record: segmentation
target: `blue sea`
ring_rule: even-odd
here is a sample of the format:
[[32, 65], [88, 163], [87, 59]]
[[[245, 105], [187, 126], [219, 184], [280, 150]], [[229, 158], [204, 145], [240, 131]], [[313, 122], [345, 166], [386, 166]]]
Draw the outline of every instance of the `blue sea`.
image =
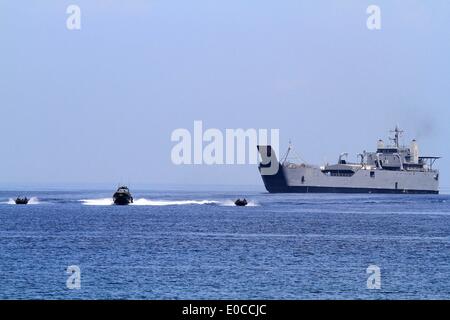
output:
[[[450, 299], [450, 195], [344, 195], [322, 194], [269, 194], [262, 191], [192, 191], [187, 189], [183, 190], [152, 191], [132, 190], [135, 200], [134, 206], [111, 206], [112, 190], [0, 192], [0, 299]], [[381, 289], [368, 289], [367, 282], [369, 275], [366, 268], [371, 265], [379, 266]], [[68, 266], [78, 266], [80, 289], [68, 289]], [[14, 205], [12, 200], [20, 193], [33, 197], [28, 206]], [[232, 201], [244, 195], [251, 203], [246, 207], [235, 207]]]

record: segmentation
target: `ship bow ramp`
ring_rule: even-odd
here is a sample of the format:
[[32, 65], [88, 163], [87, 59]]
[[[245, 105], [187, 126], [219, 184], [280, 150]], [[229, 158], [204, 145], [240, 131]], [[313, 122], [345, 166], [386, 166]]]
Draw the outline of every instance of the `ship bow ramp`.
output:
[[258, 151], [260, 155], [261, 159], [259, 166], [259, 170], [264, 184], [267, 191], [272, 192], [287, 192], [288, 186], [286, 178], [282, 167], [275, 153], [270, 145], [258, 145]]

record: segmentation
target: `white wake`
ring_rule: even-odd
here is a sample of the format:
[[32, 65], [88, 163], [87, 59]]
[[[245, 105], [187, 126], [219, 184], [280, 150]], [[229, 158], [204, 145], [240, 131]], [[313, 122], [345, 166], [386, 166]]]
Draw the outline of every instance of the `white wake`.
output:
[[85, 205], [104, 206], [113, 205], [113, 201], [112, 198], [103, 198], [101, 199], [83, 199], [78, 201], [82, 202]]
[[[214, 200], [166, 200], [162, 199], [158, 200], [152, 200], [144, 198], [140, 198], [135, 200], [129, 205], [134, 206], [170, 206], [193, 205], [208, 205], [231, 206], [235, 206], [234, 201], [232, 200], [220, 200], [222, 201]], [[114, 204], [112, 198], [102, 198], [98, 199], [85, 199], [79, 200], [83, 205], [100, 206], [109, 206]], [[248, 201], [247, 206], [252, 207], [259, 206], [258, 202], [252, 201]]]
[[[133, 200], [135, 201], [129, 205], [140, 206], [162, 206], [185, 205], [196, 205], [213, 204], [217, 204], [217, 201], [207, 200], [151, 200], [143, 198]], [[101, 199], [85, 199], [79, 200], [85, 205], [90, 205], [103, 206], [114, 205], [112, 198], [103, 198]]]
[[160, 206], [181, 205], [196, 205], [213, 204], [217, 204], [218, 202], [217, 201], [207, 200], [177, 200], [173, 201], [167, 200], [150, 200], [144, 198], [140, 199], [136, 199], [132, 205], [143, 206]]

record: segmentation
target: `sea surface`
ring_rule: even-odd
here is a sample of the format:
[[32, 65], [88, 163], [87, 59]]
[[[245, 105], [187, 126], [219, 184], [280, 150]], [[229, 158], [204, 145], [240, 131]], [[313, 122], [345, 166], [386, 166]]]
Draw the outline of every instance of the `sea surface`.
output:
[[[132, 191], [135, 198], [134, 206], [111, 206], [111, 196], [114, 190], [100, 191], [38, 191], [20, 192], [34, 198], [29, 205], [15, 205], [12, 200], [19, 192], [0, 192], [0, 299], [450, 299], [450, 195], [344, 195], [322, 194], [272, 194], [256, 191], [191, 191], [187, 189], [172, 191]], [[379, 266], [381, 289], [368, 289], [369, 265]], [[78, 266], [80, 272], [80, 289], [69, 289], [75, 283], [67, 272], [68, 266]], [[232, 201], [244, 195], [251, 203], [246, 207], [235, 207]]]

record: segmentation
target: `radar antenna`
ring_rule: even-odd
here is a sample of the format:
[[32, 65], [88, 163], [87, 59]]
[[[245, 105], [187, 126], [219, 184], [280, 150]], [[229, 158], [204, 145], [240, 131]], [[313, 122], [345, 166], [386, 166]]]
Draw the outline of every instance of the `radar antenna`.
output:
[[392, 142], [393, 140], [395, 145], [398, 149], [400, 147], [399, 143], [399, 139], [401, 135], [402, 135], [404, 131], [399, 129], [398, 125], [396, 125], [395, 130], [392, 130], [389, 132], [394, 133], [394, 138], [389, 138]]

